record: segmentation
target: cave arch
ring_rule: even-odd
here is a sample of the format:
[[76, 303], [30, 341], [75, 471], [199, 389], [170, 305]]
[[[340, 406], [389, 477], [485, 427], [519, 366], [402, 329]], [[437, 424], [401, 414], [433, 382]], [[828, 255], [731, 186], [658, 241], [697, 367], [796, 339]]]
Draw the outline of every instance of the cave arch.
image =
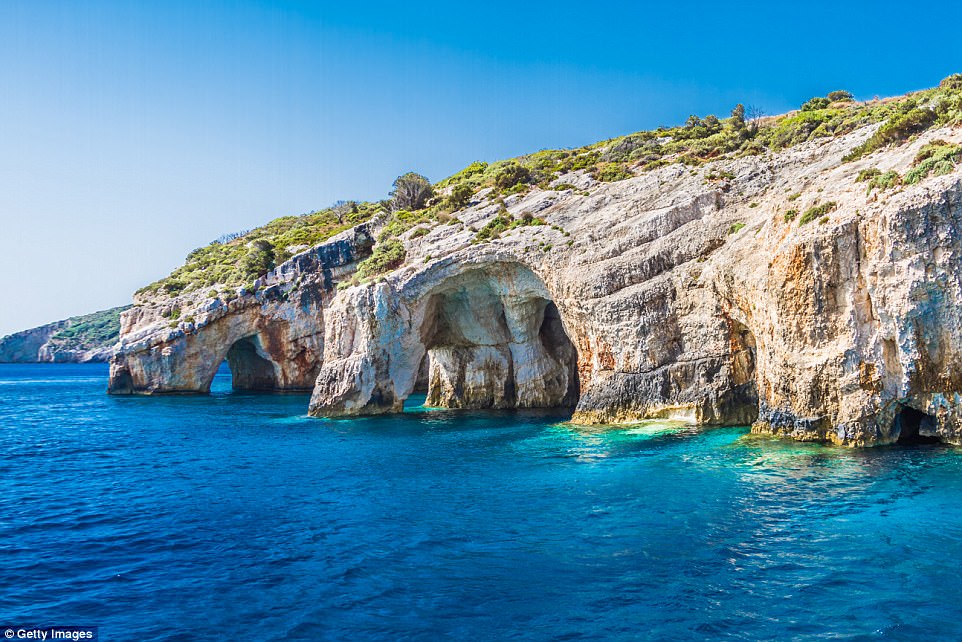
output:
[[443, 281], [428, 294], [419, 336], [427, 360], [419, 370], [427, 373], [417, 377], [426, 388], [426, 404], [437, 407], [487, 409], [532, 408], [572, 408], [577, 404], [580, 392], [577, 351], [565, 328], [561, 313], [540, 278], [523, 266], [501, 266], [464, 271]]
[[250, 335], [237, 340], [231, 345], [226, 354], [226, 360], [231, 373], [232, 385], [233, 390], [252, 391], [273, 391], [279, 389], [278, 381], [277, 366], [264, 349], [258, 335]]
[[896, 443], [903, 446], [932, 445], [942, 443], [936, 432], [937, 424], [935, 417], [910, 406], [903, 406], [893, 419], [892, 431], [897, 437]]

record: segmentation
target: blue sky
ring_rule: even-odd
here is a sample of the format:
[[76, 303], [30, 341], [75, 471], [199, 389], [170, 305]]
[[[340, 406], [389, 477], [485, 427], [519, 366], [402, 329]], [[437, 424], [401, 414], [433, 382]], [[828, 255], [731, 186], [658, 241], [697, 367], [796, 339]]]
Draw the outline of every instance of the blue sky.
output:
[[831, 89], [848, 89], [860, 98], [893, 95], [933, 85], [962, 67], [957, 35], [962, 3], [819, 2], [791, 3], [500, 2], [473, 3], [143, 2], [59, 2], [4, 0], [0, 6], [0, 214], [4, 241], [0, 267], [6, 276], [0, 334], [128, 302], [134, 289], [167, 274], [191, 250], [227, 232], [250, 228], [277, 216], [307, 212], [342, 198], [383, 199], [396, 175], [414, 169], [437, 181], [475, 160], [495, 160], [545, 148], [576, 146], [636, 130], [683, 122], [688, 114], [726, 113], [739, 101], [779, 114]]

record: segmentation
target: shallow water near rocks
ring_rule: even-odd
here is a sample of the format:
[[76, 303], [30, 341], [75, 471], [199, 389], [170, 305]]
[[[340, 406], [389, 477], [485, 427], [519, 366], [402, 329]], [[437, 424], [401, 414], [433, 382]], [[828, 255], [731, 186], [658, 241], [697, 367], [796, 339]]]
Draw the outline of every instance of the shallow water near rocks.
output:
[[542, 414], [417, 411], [394, 417], [331, 421], [305, 418], [308, 396], [232, 394], [229, 374], [219, 373], [210, 397], [108, 397], [103, 365], [0, 365], [0, 624], [100, 626], [100, 640], [549, 639], [959, 639], [962, 592], [962, 451], [944, 447], [844, 449], [751, 437], [746, 428], [694, 429], [678, 424], [646, 424], [610, 431], [580, 431]]

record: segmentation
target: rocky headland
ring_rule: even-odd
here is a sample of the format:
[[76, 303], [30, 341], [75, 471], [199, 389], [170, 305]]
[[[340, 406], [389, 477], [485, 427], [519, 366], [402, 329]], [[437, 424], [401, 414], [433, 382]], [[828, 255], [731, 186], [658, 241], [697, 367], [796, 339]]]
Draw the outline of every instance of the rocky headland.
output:
[[192, 254], [181, 271], [139, 292], [121, 320], [120, 350], [112, 360], [110, 391], [117, 394], [207, 392], [219, 364], [228, 360], [236, 389], [311, 391], [310, 415], [324, 417], [399, 412], [409, 394], [425, 392], [429, 405], [456, 408], [571, 407], [575, 424], [618, 424], [650, 418], [676, 418], [704, 425], [751, 425], [754, 432], [858, 446], [931, 440], [962, 445], [962, 76], [954, 75], [934, 89], [894, 99], [859, 104], [843, 91], [810, 101], [798, 112], [775, 118], [747, 119], [737, 107], [730, 118], [693, 118], [683, 127], [643, 132], [579, 149], [546, 152], [490, 165], [477, 163], [428, 190], [421, 201], [397, 188], [391, 203], [338, 205], [309, 220], [329, 222], [326, 238], [296, 243], [307, 224], [290, 218]]
[[0, 338], [0, 363], [71, 363], [108, 362], [117, 347], [120, 331], [120, 314], [132, 306], [123, 306], [85, 315], [70, 318], [16, 333]]

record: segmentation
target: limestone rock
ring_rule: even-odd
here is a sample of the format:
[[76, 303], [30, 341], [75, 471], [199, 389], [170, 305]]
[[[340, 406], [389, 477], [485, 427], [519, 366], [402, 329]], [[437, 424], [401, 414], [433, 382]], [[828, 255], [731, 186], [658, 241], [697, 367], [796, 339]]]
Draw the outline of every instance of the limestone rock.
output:
[[[582, 175], [558, 179], [579, 189], [532, 190], [504, 199], [511, 215], [534, 214], [549, 224], [514, 227], [493, 240], [472, 244], [476, 231], [498, 213], [499, 204], [482, 192], [457, 217], [459, 222], [404, 236], [406, 263], [380, 280], [338, 289], [370, 246], [371, 231], [358, 230], [340, 254], [322, 246], [308, 252], [331, 253], [323, 260], [281, 266], [253, 293], [228, 303], [194, 301], [196, 323], [169, 330], [147, 300], [124, 316], [123, 349], [113, 364], [113, 391], [205, 391], [214, 370], [238, 341], [250, 341], [234, 359], [248, 361], [252, 386], [313, 389], [309, 414], [329, 417], [399, 411], [411, 392], [426, 385], [429, 404], [469, 408], [574, 407], [573, 422], [616, 423], [671, 416], [702, 424], [751, 425], [758, 432], [851, 445], [889, 444], [909, 434], [962, 443], [962, 170], [871, 195], [855, 177], [866, 168], [906, 172], [920, 146], [934, 139], [962, 141], [958, 129], [932, 130], [907, 143], [846, 164], [841, 158], [872, 134], [871, 126], [837, 138], [806, 143], [781, 152], [715, 162], [697, 169], [671, 164], [615, 183], [599, 183]], [[830, 203], [824, 216], [810, 223], [786, 219], [786, 211]]]

